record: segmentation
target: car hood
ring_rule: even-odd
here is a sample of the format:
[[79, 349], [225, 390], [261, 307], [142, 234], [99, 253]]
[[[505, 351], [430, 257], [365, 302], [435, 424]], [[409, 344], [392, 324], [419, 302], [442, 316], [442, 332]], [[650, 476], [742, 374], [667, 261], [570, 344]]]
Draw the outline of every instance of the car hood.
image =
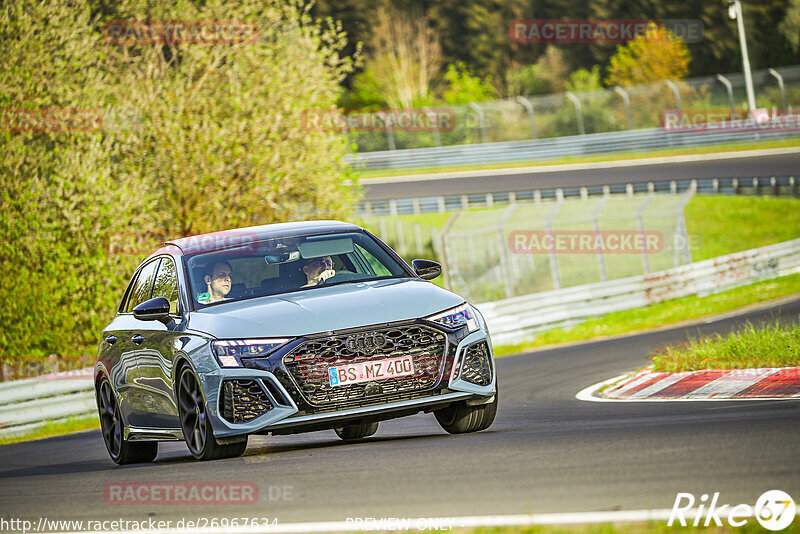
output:
[[464, 298], [422, 279], [392, 279], [339, 285], [221, 304], [191, 313], [188, 325], [190, 329], [204, 332], [218, 338], [293, 337], [316, 333], [424, 317], [464, 303]]

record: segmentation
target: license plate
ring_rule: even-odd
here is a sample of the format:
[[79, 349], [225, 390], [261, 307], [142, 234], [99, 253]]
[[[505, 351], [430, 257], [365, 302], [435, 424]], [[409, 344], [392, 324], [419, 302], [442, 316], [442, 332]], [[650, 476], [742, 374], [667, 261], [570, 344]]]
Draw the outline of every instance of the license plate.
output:
[[333, 367], [328, 368], [330, 385], [335, 386], [346, 385], [364, 382], [398, 377], [412, 375], [414, 372], [412, 356], [378, 360]]

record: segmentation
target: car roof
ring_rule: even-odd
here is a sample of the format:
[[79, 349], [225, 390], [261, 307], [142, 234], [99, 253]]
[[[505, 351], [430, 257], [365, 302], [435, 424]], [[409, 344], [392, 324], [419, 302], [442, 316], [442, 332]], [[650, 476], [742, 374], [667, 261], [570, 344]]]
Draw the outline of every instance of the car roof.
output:
[[319, 221], [304, 221], [270, 224], [215, 232], [171, 240], [164, 243], [165, 247], [174, 246], [179, 248], [182, 254], [191, 254], [239, 245], [243, 243], [276, 238], [293, 237], [321, 233], [347, 231], [361, 231], [361, 227], [350, 223], [333, 220], [321, 220]]

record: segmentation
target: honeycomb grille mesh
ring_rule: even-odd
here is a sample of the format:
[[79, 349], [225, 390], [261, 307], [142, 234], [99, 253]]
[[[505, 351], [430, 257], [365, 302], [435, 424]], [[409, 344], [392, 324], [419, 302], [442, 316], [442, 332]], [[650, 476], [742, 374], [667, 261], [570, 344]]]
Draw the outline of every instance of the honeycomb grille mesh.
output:
[[462, 366], [461, 378], [466, 381], [474, 384], [484, 386], [490, 384], [492, 377], [491, 366], [489, 360], [489, 350], [486, 342], [482, 341], [469, 347], [466, 352]]
[[233, 423], [244, 423], [250, 421], [274, 408], [267, 395], [259, 384], [254, 380], [239, 380], [225, 380], [223, 387], [222, 414], [225, 419]]
[[[345, 406], [349, 404], [360, 404], [365, 401], [389, 399], [395, 396], [406, 398], [422, 397], [439, 383], [446, 349], [446, 337], [444, 333], [429, 327], [415, 324], [381, 329], [365, 330], [310, 340], [298, 346], [284, 358], [285, 365], [298, 387], [305, 401], [313, 407]], [[346, 385], [330, 386], [328, 368], [336, 366], [404, 356], [412, 356], [414, 375]]]

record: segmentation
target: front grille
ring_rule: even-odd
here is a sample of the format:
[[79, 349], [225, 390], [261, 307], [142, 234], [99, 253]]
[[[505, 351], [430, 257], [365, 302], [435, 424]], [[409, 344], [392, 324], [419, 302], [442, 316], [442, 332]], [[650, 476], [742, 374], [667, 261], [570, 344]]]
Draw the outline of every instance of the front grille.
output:
[[236, 379], [223, 381], [223, 394], [221, 400], [221, 412], [224, 418], [232, 423], [245, 423], [265, 413], [273, 408], [272, 404], [267, 395], [257, 381]]
[[[365, 401], [390, 399], [394, 397], [417, 398], [436, 387], [440, 380], [446, 347], [446, 334], [424, 325], [412, 324], [401, 326], [359, 331], [308, 340], [301, 344], [284, 357], [285, 366], [296, 384], [304, 400], [313, 407], [346, 406], [350, 404], [361, 404]], [[328, 371], [329, 367], [411, 355], [414, 369], [414, 375], [345, 385], [331, 386]]]
[[491, 383], [491, 369], [489, 352], [487, 343], [484, 340], [467, 348], [462, 366], [461, 377], [464, 380], [471, 383], [484, 386]]

